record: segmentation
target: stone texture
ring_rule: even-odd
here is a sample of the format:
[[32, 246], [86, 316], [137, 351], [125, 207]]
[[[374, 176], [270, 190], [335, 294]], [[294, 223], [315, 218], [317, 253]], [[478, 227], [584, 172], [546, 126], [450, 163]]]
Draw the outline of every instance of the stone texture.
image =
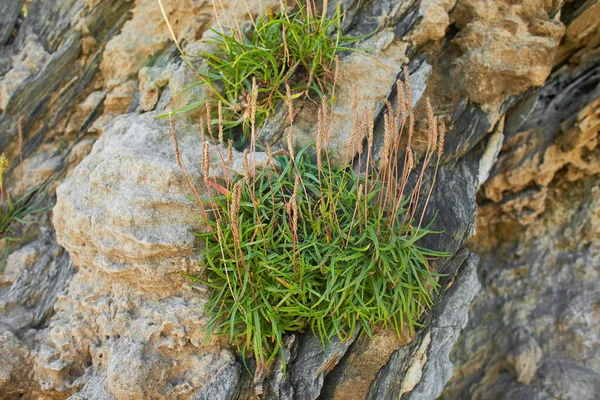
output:
[[17, 55], [12, 58], [12, 67], [0, 80], [0, 112], [6, 108], [11, 97], [23, 82], [32, 75], [38, 72], [48, 60], [49, 55], [38, 41], [36, 36], [31, 36], [27, 38], [26, 43], [20, 54]]
[[453, 62], [452, 76], [464, 94], [477, 104], [487, 107], [501, 104], [511, 96], [522, 93], [532, 86], [540, 86], [544, 83], [552, 68], [555, 51], [564, 32], [564, 25], [548, 16], [548, 2], [544, 0], [527, 0], [516, 4], [512, 1], [459, 0], [451, 16], [460, 31], [453, 41], [463, 54]]
[[450, 352], [462, 328], [466, 325], [468, 318], [468, 306], [478, 292], [480, 286], [476, 272], [478, 257], [462, 250], [450, 262], [446, 269], [449, 273], [458, 271], [458, 275], [444, 295], [444, 300], [437, 306], [435, 311], [426, 317], [427, 327], [419, 334], [417, 339], [395, 352], [388, 363], [381, 369], [376, 379], [373, 383], [366, 398], [371, 400], [392, 398], [425, 399], [435, 399], [441, 392], [445, 383], [453, 374], [453, 366], [449, 359]]
[[[342, 162], [348, 145], [352, 88], [357, 82], [361, 106], [396, 97], [393, 86], [404, 63], [409, 65], [415, 113], [422, 120], [426, 96], [449, 128], [442, 161], [426, 218], [439, 211], [434, 227], [445, 233], [428, 239], [423, 245], [453, 252], [453, 259], [436, 267], [445, 275], [435, 309], [424, 316], [424, 328], [401, 344], [385, 336], [331, 345], [326, 351], [307, 333], [287, 337], [286, 364], [279, 358], [267, 376], [252, 377], [228, 346], [197, 331], [205, 322], [206, 291], [202, 285], [189, 286], [179, 273], [195, 271], [194, 237], [187, 228], [202, 228], [193, 217], [198, 211], [185, 197], [189, 192], [174, 161], [167, 122], [152, 117], [208, 95], [202, 88], [179, 97], [173, 95], [195, 80], [175, 50], [155, 0], [49, 0], [31, 2], [26, 19], [9, 42], [0, 42], [0, 78], [8, 95], [2, 94], [0, 150], [16, 165], [16, 122], [23, 115], [27, 186], [48, 182], [49, 194], [44, 204], [55, 209], [32, 217], [32, 240], [12, 245], [0, 288], [0, 381], [1, 396], [26, 399], [233, 398], [303, 399], [328, 398], [435, 398], [453, 373], [448, 354], [466, 320], [466, 308], [478, 289], [475, 271], [476, 257], [464, 250], [464, 242], [475, 233], [476, 193], [480, 186], [479, 236], [470, 246], [482, 256], [484, 291], [471, 312], [469, 329], [453, 354], [456, 375], [443, 398], [598, 398], [597, 307], [597, 248], [598, 17], [598, 2], [443, 0], [405, 1], [339, 1], [346, 14], [342, 25], [350, 34], [374, 34], [366, 45], [389, 69], [370, 57], [356, 54], [342, 58], [333, 146]], [[208, 26], [217, 26], [210, 1], [163, 1], [183, 49], [191, 54]], [[202, 156], [196, 114], [177, 116], [177, 130], [183, 155], [194, 181], [202, 188], [197, 160]], [[246, 19], [245, 2], [217, 3], [220, 21], [229, 26]], [[313, 139], [315, 115], [306, 104], [295, 122], [295, 138]], [[285, 127], [285, 109], [280, 109], [263, 132], [278, 141]], [[0, 13], [0, 31], [14, 28], [14, 14]], [[223, 176], [215, 146], [211, 146], [214, 177]], [[382, 140], [381, 102], [377, 108], [376, 143]], [[417, 125], [416, 151], [425, 141], [423, 125]], [[432, 183], [432, 170], [425, 171], [425, 187]], [[241, 156], [236, 152], [235, 171], [241, 170]], [[15, 168], [6, 177], [14, 189]], [[253, 14], [262, 2], [248, 1]], [[278, 8], [278, 1], [263, 3]]]
[[[506, 139], [488, 180], [480, 191], [480, 207], [477, 221], [478, 233], [468, 247], [481, 255], [480, 275], [483, 287], [480, 295], [472, 305], [469, 324], [462, 334], [452, 355], [456, 374], [442, 395], [442, 399], [543, 399], [558, 398], [591, 399], [599, 397], [600, 379], [598, 344], [599, 339], [598, 229], [598, 158], [600, 81], [598, 77], [598, 42], [582, 33], [579, 49], [569, 39], [565, 40], [558, 52], [556, 69], [542, 88], [529, 94], [507, 114], [503, 132]], [[595, 16], [597, 1], [565, 8], [562, 18], [568, 29], [581, 29], [580, 21]], [[589, 23], [590, 33], [596, 29], [595, 23]]]
[[[130, 399], [144, 397], [178, 398], [182, 396], [207, 399], [230, 398], [239, 380], [241, 368], [229, 350], [219, 348], [214, 340], [208, 345], [204, 345], [204, 334], [199, 332], [204, 322], [205, 290], [200, 286], [188, 286], [179, 273], [193, 273], [198, 269], [193, 262], [194, 229], [203, 229], [194, 217], [199, 212], [186, 196], [188, 192], [176, 163], [167, 121], [154, 119], [149, 113], [143, 116], [132, 114], [118, 118], [96, 143], [90, 154], [73, 172], [69, 178], [57, 191], [57, 204], [53, 211], [58, 242], [67, 248], [79, 270], [71, 282], [67, 293], [58, 300], [46, 339], [36, 358], [36, 373], [46, 390], [70, 391], [81, 388], [94, 375], [97, 382], [100, 371], [106, 379], [102, 386], [115, 398]], [[199, 161], [202, 157], [201, 139], [187, 128], [178, 138], [183, 158], [193, 182], [202, 188]], [[209, 179], [223, 176], [222, 169], [215, 167]], [[215, 166], [219, 157], [213, 145], [210, 156]], [[235, 160], [234, 170], [241, 168], [241, 161]], [[267, 157], [258, 155], [258, 165]]]

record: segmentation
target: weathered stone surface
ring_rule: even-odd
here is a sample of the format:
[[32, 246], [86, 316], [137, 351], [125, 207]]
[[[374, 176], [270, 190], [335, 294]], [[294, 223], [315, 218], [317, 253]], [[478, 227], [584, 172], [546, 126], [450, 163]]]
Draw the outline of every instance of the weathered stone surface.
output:
[[338, 363], [355, 339], [358, 332], [355, 332], [354, 337], [342, 342], [337, 338], [333, 338], [324, 352], [319, 339], [311, 335], [305, 335], [299, 345], [299, 349], [292, 365], [291, 378], [291, 382], [294, 388], [294, 399], [308, 399], [313, 400], [318, 398], [321, 392], [325, 377]]
[[[581, 49], [574, 48], [572, 41], [566, 40], [561, 47], [557, 61], [560, 65], [537, 93], [529, 95], [508, 114], [504, 130], [506, 138], [498, 159], [480, 193], [481, 205], [478, 215], [478, 233], [468, 247], [481, 254], [480, 275], [483, 287], [470, 312], [470, 321], [453, 351], [452, 359], [456, 366], [454, 377], [442, 395], [442, 399], [500, 399], [545, 399], [556, 398], [591, 399], [598, 397], [600, 385], [599, 326], [598, 243], [598, 200], [600, 109], [600, 88], [597, 41], [589, 37], [580, 43]], [[588, 2], [579, 9], [566, 8], [563, 21], [575, 24], [594, 15], [597, 2]], [[597, 29], [595, 23], [589, 23], [590, 33]], [[522, 126], [517, 120], [527, 119]]]
[[49, 55], [38, 41], [36, 36], [31, 36], [27, 38], [26, 44], [20, 54], [12, 58], [12, 67], [0, 81], [0, 111], [5, 109], [11, 97], [21, 84], [32, 75], [38, 72], [48, 60]]
[[[403, 64], [408, 63], [416, 117], [422, 119], [427, 96], [450, 129], [426, 219], [440, 212], [433, 228], [445, 231], [422, 244], [454, 253], [452, 261], [439, 266], [444, 289], [411, 344], [362, 339], [355, 343], [334, 344], [325, 353], [309, 335], [292, 335], [288, 339], [286, 374], [280, 359], [269, 376], [251, 378], [227, 346], [198, 332], [206, 320], [203, 309], [207, 294], [201, 285], [189, 287], [179, 273], [196, 271], [190, 227], [201, 228], [193, 217], [198, 211], [185, 197], [189, 192], [174, 161], [167, 122], [137, 113], [170, 111], [208, 94], [200, 88], [178, 98], [173, 95], [196, 79], [179, 58], [155, 0], [49, 0], [31, 2], [26, 19], [10, 44], [0, 43], [0, 79], [6, 88], [0, 125], [0, 149], [15, 163], [16, 120], [24, 115], [26, 185], [30, 188], [50, 177], [48, 205], [54, 203], [54, 188], [63, 180], [53, 218], [61, 248], [45, 213], [36, 216], [35, 240], [13, 245], [0, 288], [0, 354], [6, 362], [0, 365], [0, 390], [5, 397], [79, 399], [176, 398], [220, 399], [261, 397], [270, 399], [359, 398], [434, 398], [452, 373], [447, 355], [465, 321], [465, 310], [478, 287], [474, 271], [475, 257], [460, 249], [475, 230], [476, 190], [484, 182], [476, 252], [482, 252], [484, 292], [470, 318], [476, 336], [462, 336], [453, 361], [460, 365], [451, 387], [443, 394], [449, 398], [594, 398], [599, 376], [595, 363], [597, 304], [596, 272], [587, 266], [597, 264], [597, 113], [597, 63], [598, 1], [583, 2], [450, 0], [339, 2], [347, 12], [342, 25], [351, 34], [375, 34], [368, 45], [389, 68], [358, 53], [342, 59], [332, 143], [340, 160], [345, 157], [352, 118], [350, 106], [354, 83], [358, 83], [360, 107], [388, 98], [395, 101], [394, 83]], [[207, 26], [218, 26], [210, 1], [163, 1], [182, 47], [191, 54]], [[177, 116], [182, 153], [194, 182], [202, 189], [198, 160], [201, 156], [197, 115]], [[216, 2], [221, 22], [230, 26], [247, 19], [245, 2]], [[314, 139], [316, 114], [306, 105], [294, 128], [297, 139]], [[285, 124], [286, 109], [275, 114], [264, 134], [279, 140]], [[211, 145], [214, 177], [222, 176], [220, 159]], [[544, 85], [565, 28], [567, 33], [556, 55], [555, 75]], [[482, 332], [498, 340], [494, 353], [485, 339], [472, 339]], [[418, 153], [426, 141], [420, 124], [414, 141]], [[7, 176], [13, 190], [19, 177], [15, 168]], [[377, 118], [376, 143], [381, 142], [382, 120]], [[250, 12], [255, 13], [262, 1], [248, 1]], [[425, 188], [432, 183], [432, 170], [425, 171]], [[498, 318], [492, 315], [499, 302], [505, 303]], [[550, 311], [535, 305], [533, 299], [552, 306]], [[242, 170], [240, 155], [236, 153], [235, 171]], [[266, 2], [262, 5], [278, 7], [278, 1]], [[1, 13], [1, 22], [15, 18]]]
[[453, 62], [452, 76], [463, 92], [472, 102], [487, 107], [493, 107], [506, 101], [510, 96], [523, 93], [532, 86], [540, 86], [544, 83], [552, 68], [555, 51], [564, 32], [564, 25], [548, 16], [548, 2], [541, 0], [527, 0], [515, 5], [512, 1], [459, 0], [451, 16], [460, 31], [453, 41], [463, 54]]

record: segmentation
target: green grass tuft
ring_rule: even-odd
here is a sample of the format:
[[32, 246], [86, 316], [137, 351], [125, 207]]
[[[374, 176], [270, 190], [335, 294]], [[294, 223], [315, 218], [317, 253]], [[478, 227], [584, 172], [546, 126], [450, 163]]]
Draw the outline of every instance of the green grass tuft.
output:
[[358, 329], [370, 335], [379, 327], [392, 327], [400, 336], [403, 325], [413, 332], [423, 311], [432, 305], [431, 291], [437, 289], [436, 273], [429, 268], [429, 260], [449, 255], [419, 247], [417, 241], [431, 232], [427, 227], [416, 228], [411, 221], [400, 222], [406, 218], [408, 199], [404, 198], [394, 213], [382, 198], [387, 198], [385, 181], [376, 169], [366, 177], [357, 177], [351, 167], [332, 167], [328, 162], [319, 167], [309, 155], [309, 147], [298, 152], [293, 163], [287, 156], [275, 156], [280, 171], [264, 170], [251, 179], [245, 178], [229, 185], [241, 189], [238, 199], [234, 188], [229, 196], [216, 197], [213, 202], [217, 221], [207, 220], [213, 231], [197, 235], [207, 244], [201, 252], [205, 269], [197, 281], [207, 284], [211, 291], [211, 299], [207, 310], [212, 318], [206, 328], [208, 332], [228, 336], [231, 343], [235, 343], [241, 353], [253, 352], [259, 366], [270, 362], [281, 349], [283, 334], [310, 328], [321, 340], [324, 347], [334, 335], [347, 340]]
[[[235, 139], [237, 148], [245, 144], [250, 134], [252, 83], [256, 78], [258, 90], [256, 109], [256, 125], [260, 127], [279, 101], [286, 98], [286, 83], [290, 86], [292, 99], [305, 95], [316, 94], [320, 99], [334, 80], [336, 57], [340, 52], [352, 49], [348, 46], [359, 38], [343, 37], [340, 26], [342, 15], [338, 8], [332, 19], [319, 15], [308, 15], [305, 6], [299, 6], [297, 11], [289, 14], [281, 11], [274, 13], [270, 10], [259, 17], [254, 21], [250, 32], [235, 28], [230, 32], [213, 31], [217, 37], [212, 41], [218, 49], [214, 52], [201, 54], [209, 66], [208, 72], [198, 71], [202, 79], [190, 87], [208, 83], [219, 100], [200, 100], [172, 113], [186, 112], [211, 102], [223, 102], [223, 112], [221, 122], [225, 139]], [[216, 126], [220, 123], [214, 106], [208, 123]]]

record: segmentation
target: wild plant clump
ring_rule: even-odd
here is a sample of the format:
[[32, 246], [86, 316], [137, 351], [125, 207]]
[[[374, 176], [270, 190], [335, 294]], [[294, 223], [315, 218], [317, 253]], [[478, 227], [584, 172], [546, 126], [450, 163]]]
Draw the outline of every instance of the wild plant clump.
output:
[[[211, 41], [218, 48], [212, 53], [204, 53], [200, 56], [206, 61], [209, 67], [208, 71], [197, 71], [200, 80], [196, 85], [207, 84], [218, 98], [218, 111], [213, 107], [206, 121], [210, 132], [219, 119], [222, 127], [220, 134], [226, 139], [234, 139], [237, 147], [243, 146], [250, 135], [250, 115], [253, 79], [257, 82], [255, 117], [257, 126], [261, 126], [278, 101], [286, 98], [285, 85], [289, 85], [292, 98], [313, 94], [320, 98], [325, 94], [333, 79], [336, 56], [340, 51], [351, 50], [348, 46], [353, 40], [342, 35], [340, 24], [342, 16], [338, 9], [332, 18], [326, 18], [325, 13], [317, 14], [312, 7], [298, 4], [297, 11], [289, 14], [283, 4], [278, 12], [270, 10], [253, 20], [250, 30], [243, 30], [239, 24], [230, 31], [224, 30], [219, 22], [220, 30], [213, 30], [216, 37]], [[172, 114], [210, 105], [203, 99], [188, 105]]]
[[[282, 348], [283, 334], [311, 329], [325, 346], [334, 335], [345, 341], [359, 329], [370, 336], [376, 328], [391, 327], [400, 335], [405, 326], [412, 335], [423, 311], [432, 305], [431, 293], [438, 288], [437, 275], [428, 262], [448, 254], [423, 248], [416, 242], [433, 231], [421, 225], [431, 189], [421, 212], [418, 207], [426, 165], [437, 155], [436, 170], [443, 150], [444, 126], [438, 122], [429, 105], [429, 144], [413, 190], [408, 190], [408, 178], [415, 170], [412, 148], [414, 121], [410, 88], [398, 81], [399, 102], [396, 110], [387, 102], [384, 143], [377, 158], [374, 154], [374, 110], [358, 110], [355, 101], [353, 131], [347, 152], [356, 158], [356, 165], [367, 165], [356, 172], [351, 166], [333, 166], [328, 153], [330, 109], [324, 98], [318, 113], [318, 126], [315, 143], [296, 151], [293, 145], [293, 130], [289, 133], [287, 148], [273, 152], [268, 143], [265, 147], [272, 168], [254, 169], [252, 153], [244, 152], [244, 176], [238, 179], [212, 180], [205, 178], [205, 182], [220, 191], [217, 196], [200, 201], [210, 212], [202, 211], [210, 231], [196, 234], [206, 242], [202, 254], [203, 273], [193, 279], [210, 287], [211, 299], [207, 307], [211, 319], [206, 328], [208, 332], [228, 336], [231, 343], [236, 344], [241, 353], [253, 352], [259, 368], [272, 360]], [[209, 175], [210, 163], [206, 155], [203, 161], [205, 176]], [[294, 114], [289, 96], [291, 128]], [[172, 136], [178, 153], [175, 133], [172, 128]], [[224, 154], [221, 160], [232, 159]]]

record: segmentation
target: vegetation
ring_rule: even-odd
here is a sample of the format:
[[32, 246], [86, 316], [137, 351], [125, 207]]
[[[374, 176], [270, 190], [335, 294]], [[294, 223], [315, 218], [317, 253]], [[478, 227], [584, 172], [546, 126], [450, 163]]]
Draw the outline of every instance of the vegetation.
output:
[[[353, 134], [347, 150], [348, 156], [356, 154], [358, 165], [367, 165], [366, 171], [354, 171], [352, 167], [332, 167], [327, 150], [331, 112], [324, 98], [320, 107], [315, 143], [295, 153], [292, 130], [289, 135], [287, 150], [272, 151], [269, 145], [265, 145], [270, 167], [258, 171], [253, 161], [253, 152], [243, 152], [244, 176], [238, 179], [210, 179], [209, 142], [205, 141], [202, 164], [206, 184], [218, 193], [209, 199], [200, 199], [187, 174], [179, 153], [171, 114], [171, 128], [178, 162], [195, 195], [209, 229], [208, 233], [198, 233], [206, 245], [202, 252], [203, 274], [190, 278], [207, 284], [212, 291], [208, 309], [212, 318], [206, 328], [209, 333], [226, 334], [242, 353], [253, 352], [259, 368], [272, 360], [281, 349], [283, 334], [311, 328], [325, 346], [334, 335], [345, 341], [359, 329], [369, 335], [381, 327], [392, 327], [399, 335], [405, 325], [412, 334], [422, 312], [432, 305], [431, 291], [437, 289], [437, 273], [431, 270], [429, 261], [447, 254], [419, 247], [418, 240], [433, 232], [421, 225], [425, 211], [417, 212], [425, 168], [437, 154], [436, 170], [443, 150], [444, 126], [438, 123], [429, 106], [429, 141], [421, 171], [416, 176], [416, 186], [409, 193], [407, 182], [414, 169], [412, 142], [414, 119], [408, 104], [412, 104], [410, 89], [398, 81], [399, 102], [396, 111], [388, 101], [385, 116], [385, 134], [379, 160], [375, 161], [373, 150], [374, 110], [355, 110]], [[228, 154], [220, 154], [225, 171], [233, 162], [231, 146]], [[291, 124], [294, 113], [288, 90], [289, 118]], [[257, 108], [251, 108], [251, 122]], [[432, 191], [426, 196], [425, 209]], [[397, 163], [403, 154], [403, 166]], [[262, 144], [252, 142], [251, 148]], [[256, 83], [251, 93], [256, 93]]]
[[26, 225], [30, 223], [25, 220], [26, 216], [40, 212], [47, 209], [41, 205], [43, 196], [38, 195], [42, 188], [37, 186], [26, 193], [24, 189], [23, 176], [22, 145], [23, 143], [22, 128], [22, 120], [20, 119], [18, 123], [18, 140], [17, 145], [19, 153], [20, 163], [20, 175], [21, 191], [20, 196], [15, 198], [8, 192], [4, 189], [4, 173], [9, 166], [8, 160], [4, 155], [0, 155], [0, 239], [3, 243], [2, 253], [0, 256], [0, 272], [3, 271], [9, 251], [10, 243], [22, 241], [30, 239], [30, 237], [21, 237], [17, 235], [14, 228], [17, 224], [22, 225]]
[[[209, 71], [197, 71], [200, 81], [192, 86], [207, 84], [217, 97], [218, 107], [209, 108], [211, 100], [202, 99], [174, 112], [174, 114], [191, 110], [201, 106], [208, 107], [207, 123], [209, 132], [213, 132], [212, 126], [221, 121], [219, 136], [220, 140], [234, 139], [237, 148], [243, 146], [250, 136], [250, 120], [251, 98], [256, 102], [255, 113], [256, 125], [261, 126], [278, 101], [286, 98], [285, 85], [289, 85], [291, 98], [296, 98], [305, 95], [315, 94], [320, 98], [326, 93], [333, 80], [337, 53], [351, 49], [347, 46], [355, 40], [342, 35], [340, 25], [342, 15], [338, 9], [332, 18], [315, 14], [310, 7], [298, 4], [298, 10], [288, 14], [284, 8], [275, 13], [271, 10], [252, 21], [252, 29], [248, 33], [238, 26], [229, 33], [222, 29], [213, 31], [216, 37], [212, 41], [218, 49], [213, 53], [205, 53], [201, 56], [208, 63]], [[253, 96], [251, 91], [253, 79], [257, 82], [257, 95]], [[235, 132], [242, 133], [238, 137]]]

